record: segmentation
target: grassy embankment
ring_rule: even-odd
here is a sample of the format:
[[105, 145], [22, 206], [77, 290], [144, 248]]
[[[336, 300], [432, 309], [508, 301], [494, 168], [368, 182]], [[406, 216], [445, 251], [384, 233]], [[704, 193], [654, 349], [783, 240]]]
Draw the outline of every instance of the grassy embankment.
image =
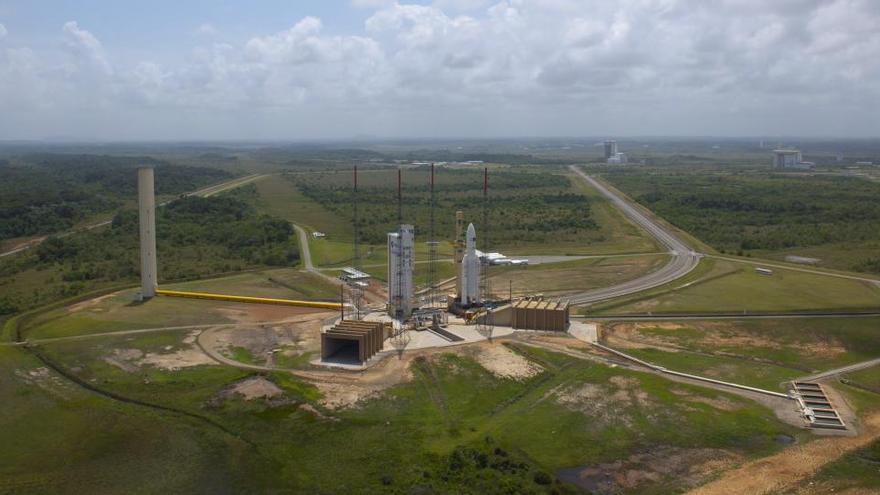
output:
[[[749, 320], [720, 320], [690, 321], [678, 323], [667, 322], [607, 323], [612, 345], [617, 337], [619, 346], [634, 347], [626, 351], [644, 359], [678, 371], [689, 372], [753, 386], [777, 390], [783, 389], [780, 384], [798, 377], [880, 357], [880, 345], [876, 338], [876, 329], [880, 318], [797, 318]], [[852, 380], [870, 387], [876, 370], [865, 370], [863, 376]]]

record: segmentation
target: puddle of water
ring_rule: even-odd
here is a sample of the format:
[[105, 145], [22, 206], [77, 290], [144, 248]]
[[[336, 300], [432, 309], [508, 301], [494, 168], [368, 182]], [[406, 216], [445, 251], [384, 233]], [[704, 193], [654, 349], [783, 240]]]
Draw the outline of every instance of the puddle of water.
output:
[[775, 440], [777, 443], [785, 445], [790, 445], [795, 443], [796, 439], [792, 436], [784, 434], [778, 434], [780, 435], [776, 435]]
[[557, 471], [556, 475], [559, 480], [572, 484], [591, 493], [609, 493], [614, 491], [615, 483], [612, 476], [608, 473], [603, 473], [591, 468], [587, 466], [579, 466], [577, 467], [564, 468]]

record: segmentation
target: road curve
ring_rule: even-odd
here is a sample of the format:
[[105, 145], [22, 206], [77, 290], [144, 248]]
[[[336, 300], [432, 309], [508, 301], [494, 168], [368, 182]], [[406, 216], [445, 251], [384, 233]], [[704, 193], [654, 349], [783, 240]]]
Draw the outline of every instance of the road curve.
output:
[[811, 382], [833, 377], [843, 374], [850, 373], [858, 371], [876, 366], [880, 366], [880, 358], [876, 358], [870, 360], [861, 362], [822, 372], [811, 375], [798, 378], [797, 381], [804, 381]]
[[665, 284], [686, 275], [696, 267], [699, 261], [700, 255], [672, 232], [666, 229], [619, 195], [575, 166], [570, 166], [571, 170], [602, 194], [631, 221], [646, 231], [660, 243], [666, 249], [671, 256], [671, 261], [661, 268], [636, 279], [612, 286], [588, 291], [572, 295], [568, 298], [572, 305], [582, 305], [628, 295]]

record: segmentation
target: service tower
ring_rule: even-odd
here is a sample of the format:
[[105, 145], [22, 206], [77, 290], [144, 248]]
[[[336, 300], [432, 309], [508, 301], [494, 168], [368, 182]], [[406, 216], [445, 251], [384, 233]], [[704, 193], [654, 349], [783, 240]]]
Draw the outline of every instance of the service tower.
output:
[[149, 166], [138, 167], [138, 194], [139, 216], [139, 231], [141, 266], [141, 282], [142, 286], [141, 295], [144, 300], [155, 296], [157, 285], [157, 267], [156, 248], [154, 174], [154, 169]]

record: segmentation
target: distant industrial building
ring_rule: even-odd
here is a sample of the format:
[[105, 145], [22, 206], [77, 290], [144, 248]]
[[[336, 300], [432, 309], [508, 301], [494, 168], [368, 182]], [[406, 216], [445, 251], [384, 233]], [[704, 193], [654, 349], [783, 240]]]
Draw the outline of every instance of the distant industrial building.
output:
[[606, 160], [608, 160], [615, 156], [618, 152], [618, 148], [616, 140], [605, 140], [604, 143], [604, 155]]
[[809, 169], [814, 167], [816, 163], [803, 161], [802, 154], [800, 150], [786, 149], [778, 149], [773, 151], [773, 168], [778, 170], [791, 169]]
[[410, 317], [413, 307], [413, 263], [414, 229], [413, 225], [400, 225], [398, 232], [388, 233], [387, 240], [388, 262], [387, 266], [388, 296], [388, 314], [394, 318], [402, 321]]

